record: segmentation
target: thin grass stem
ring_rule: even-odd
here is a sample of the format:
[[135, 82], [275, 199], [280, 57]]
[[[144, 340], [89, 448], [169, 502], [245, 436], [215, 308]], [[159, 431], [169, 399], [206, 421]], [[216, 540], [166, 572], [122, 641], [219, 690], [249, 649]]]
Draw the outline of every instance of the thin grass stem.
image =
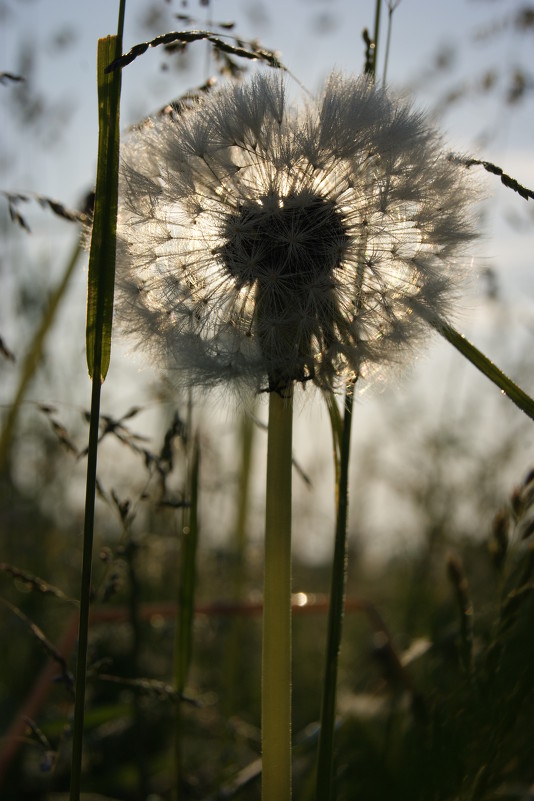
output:
[[337, 508], [334, 554], [331, 578], [326, 657], [321, 714], [321, 724], [318, 749], [316, 795], [317, 801], [329, 801], [334, 797], [333, 792], [334, 741], [336, 709], [336, 695], [338, 668], [338, 659], [341, 643], [346, 577], [347, 546], [348, 486], [351, 432], [354, 390], [354, 385], [352, 381], [347, 387], [345, 396], [343, 424], [341, 430], [333, 424], [334, 452], [338, 454], [336, 461], [336, 486]]
[[[79, 801], [81, 788], [82, 757], [85, 702], [85, 691], [89, 619], [91, 591], [91, 574], [93, 545], [96, 480], [101, 382], [97, 377], [92, 383], [91, 407], [87, 467], [82, 566], [78, 642], [76, 670], [76, 688], [74, 712], [71, 769], [70, 801]], [[95, 365], [100, 365], [101, 351], [97, 346], [95, 350]]]
[[[196, 586], [196, 558], [198, 542], [198, 509], [200, 450], [198, 438], [195, 436], [192, 446], [190, 459], [187, 466], [187, 492], [189, 503], [183, 514], [181, 563], [175, 643], [174, 666], [175, 671], [174, 685], [178, 698], [175, 710], [174, 755], [175, 781], [175, 798], [180, 799], [183, 780], [183, 727], [181, 698], [185, 689], [192, 657], [195, 592]], [[191, 424], [191, 415], [188, 415], [189, 425]]]
[[288, 386], [283, 398], [278, 392], [271, 392], [269, 398], [268, 444], [267, 463], [265, 552], [264, 571], [262, 681], [262, 801], [290, 801], [291, 797], [291, 520], [292, 446], [292, 387]]

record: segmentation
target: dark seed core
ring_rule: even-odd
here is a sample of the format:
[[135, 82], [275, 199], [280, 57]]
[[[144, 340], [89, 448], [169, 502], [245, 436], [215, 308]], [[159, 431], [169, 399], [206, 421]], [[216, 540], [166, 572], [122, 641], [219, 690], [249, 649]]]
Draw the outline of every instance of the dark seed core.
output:
[[[265, 361], [270, 391], [282, 391], [293, 381], [306, 381], [315, 378], [315, 361], [317, 353], [327, 350], [333, 339], [333, 314], [336, 281], [333, 274], [341, 265], [349, 238], [341, 215], [332, 202], [310, 193], [302, 193], [280, 199], [270, 196], [242, 205], [238, 212], [226, 218], [221, 233], [222, 245], [215, 251], [227, 272], [235, 279], [236, 288], [252, 291], [255, 295], [254, 332]], [[310, 308], [316, 311], [310, 317]]]
[[307, 286], [313, 286], [316, 282], [329, 276], [340, 264], [345, 246], [348, 240], [342, 218], [332, 202], [317, 196], [300, 194], [278, 200], [268, 197], [263, 201], [243, 204], [239, 212], [226, 218], [222, 233], [223, 244], [219, 252], [225, 267], [236, 280], [238, 287], [251, 286], [257, 281], [260, 287], [263, 280], [271, 281], [277, 276], [289, 292], [305, 291]]

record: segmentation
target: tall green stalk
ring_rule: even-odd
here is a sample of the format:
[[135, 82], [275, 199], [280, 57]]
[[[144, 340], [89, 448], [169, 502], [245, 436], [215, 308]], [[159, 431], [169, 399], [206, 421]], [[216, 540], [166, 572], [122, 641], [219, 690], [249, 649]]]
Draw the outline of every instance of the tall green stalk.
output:
[[290, 801], [291, 797], [291, 507], [292, 485], [292, 386], [288, 386], [282, 395], [274, 391], [270, 393], [269, 400], [264, 577], [262, 677], [262, 801]]
[[101, 385], [106, 375], [110, 358], [115, 262], [116, 225], [118, 198], [119, 116], [121, 77], [118, 71], [106, 76], [105, 69], [122, 51], [122, 36], [126, 0], [120, 0], [118, 34], [99, 40], [97, 61], [99, 117], [99, 143], [94, 217], [89, 266], [87, 325], [87, 362], [92, 385], [86, 488], [77, 662], [70, 791], [70, 801], [79, 801], [81, 788], [82, 759], [88, 636], [96, 485], [96, 477]]
[[318, 746], [316, 796], [317, 801], [330, 801], [333, 797], [333, 765], [338, 659], [341, 642], [345, 587], [347, 550], [348, 484], [352, 417], [354, 390], [354, 382], [347, 386], [344, 408], [344, 416], [342, 424], [332, 408], [336, 400], [331, 396], [327, 399], [330, 404], [336, 467], [336, 487], [337, 509], [334, 554], [331, 579], [325, 671], [321, 709], [321, 725]]
[[534, 421], [534, 399], [528, 395], [506, 375], [465, 337], [443, 321], [438, 321], [433, 324], [435, 329], [467, 359], [505, 394], [519, 408]]
[[[333, 436], [336, 488], [336, 525], [333, 561], [331, 579], [325, 669], [322, 694], [319, 739], [316, 772], [316, 801], [330, 801], [335, 797], [333, 784], [334, 762], [334, 744], [338, 665], [338, 659], [341, 643], [346, 575], [348, 496], [348, 482], [353, 401], [355, 381], [351, 381], [346, 388], [344, 407], [344, 418], [342, 423], [336, 401], [332, 395], [327, 396]], [[367, 57], [365, 72], [375, 81], [380, 28], [381, 0], [376, 0], [374, 34], [372, 45], [372, 58]], [[362, 243], [362, 256], [358, 279], [358, 284], [355, 288], [356, 306], [358, 310], [361, 304], [360, 290], [363, 279], [364, 254], [366, 245], [365, 239]]]

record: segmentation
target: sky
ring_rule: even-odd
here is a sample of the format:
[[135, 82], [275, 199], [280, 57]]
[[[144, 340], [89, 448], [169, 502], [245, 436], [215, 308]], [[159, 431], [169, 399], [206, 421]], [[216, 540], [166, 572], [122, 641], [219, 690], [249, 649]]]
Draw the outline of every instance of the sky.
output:
[[[62, 196], [72, 202], [77, 190], [92, 178], [96, 156], [96, 97], [95, 64], [97, 38], [116, 31], [118, 2], [111, 0], [1, 0], [1, 70], [18, 71], [21, 46], [30, 44], [35, 61], [31, 86], [51, 105], [71, 117], [62, 129], [42, 131], [42, 145], [54, 147], [38, 166], [32, 157], [16, 165], [27, 188]], [[185, 7], [181, 0], [127, 0], [124, 43], [125, 50], [147, 37], [147, 9], [153, 9], [150, 36], [185, 27], [175, 16], [185, 12], [195, 19], [193, 27], [205, 28], [218, 21], [235, 21], [237, 34], [246, 39], [258, 38], [265, 46], [278, 51], [284, 64], [308, 90], [315, 92], [332, 69], [355, 73], [362, 69], [364, 53], [361, 30], [374, 28], [374, 0], [213, 0], [206, 9], [196, 0], [190, 0]], [[394, 89], [411, 89], [416, 103], [432, 110], [442, 93], [466, 81], [475, 84], [489, 67], [506, 74], [531, 58], [534, 31], [518, 36], [513, 25], [503, 23], [515, 17], [526, 2], [509, 0], [400, 0], [393, 11], [387, 81]], [[124, 71], [122, 109], [124, 125], [134, 121], [187, 89], [203, 83], [215, 65], [208, 63], [205, 44], [192, 46], [190, 70], [161, 69], [174, 63], [159, 50], [150, 51]], [[490, 159], [508, 151], [511, 166], [516, 166], [515, 150], [532, 151], [532, 127], [521, 123], [507, 126], [500, 110], [478, 100], [470, 96], [442, 121], [453, 146], [470, 149], [484, 124], [498, 134], [485, 149], [482, 157]], [[379, 46], [379, 76], [383, 73], [389, 5], [383, 1]], [[431, 78], [437, 53], [451, 58], [451, 69], [445, 78]], [[57, 170], [58, 149], [69, 169]], [[7, 133], [17, 141], [21, 131], [7, 126]], [[534, 178], [533, 166], [524, 164], [530, 178]], [[53, 46], [60, 36], [64, 42], [61, 50]]]
[[[426, 110], [440, 126], [451, 149], [496, 163], [526, 186], [534, 187], [534, 118], [532, 62], [534, 23], [522, 31], [518, 23], [524, 10], [533, 6], [524, 0], [383, 0], [377, 78], [383, 80], [390, 8], [393, 4], [386, 80], [391, 89], [412, 97], [415, 105]], [[119, 0], [0, 0], [0, 71], [26, 75], [24, 88], [8, 82], [0, 87], [0, 190], [39, 193], [76, 206], [94, 182], [97, 148], [96, 39], [115, 32]], [[276, 51], [290, 72], [289, 87], [297, 98], [304, 89], [315, 93], [332, 69], [360, 73], [364, 59], [363, 28], [374, 29], [375, 0], [214, 0], [207, 6], [196, 0], [127, 0], [123, 49], [158, 35], [187, 26], [176, 14], [190, 14], [193, 28], [216, 28], [216, 22], [234, 21], [236, 35]], [[487, 202], [483, 208], [483, 233], [472, 265], [473, 281], [461, 320], [463, 328], [510, 372], [525, 343], [531, 348], [534, 328], [534, 221], [532, 206], [480, 171]], [[33, 227], [32, 238], [19, 230], [6, 238], [1, 259], [0, 334], [13, 346], [15, 333], [31, 337], [32, 323], [20, 318], [14, 298], [21, 275], [30, 289], [47, 292], [60, 273], [75, 236], [67, 224], [28, 204], [22, 209]], [[165, 54], [161, 48], [150, 50], [123, 71], [121, 111], [123, 129], [204, 81], [217, 68], [203, 43], [191, 46], [187, 61]], [[52, 385], [69, 384], [68, 396], [77, 402], [87, 390], [83, 359], [84, 275], [78, 275], [51, 342], [79, 364], [79, 372], [55, 382], [52, 368]], [[131, 400], [131, 385], [124, 381], [119, 344], [112, 358], [115, 397], [124, 408]], [[502, 302], [491, 305], [484, 299], [486, 269], [495, 270]], [[448, 375], [449, 356], [440, 347], [421, 359], [422, 371], [445, 360]], [[532, 456], [533, 436], [525, 442], [524, 466]], [[524, 375], [527, 390], [534, 393], [534, 375]], [[26, 112], [16, 98], [20, 91], [25, 91]], [[521, 96], [516, 103], [506, 102], [514, 90]], [[456, 96], [456, 103], [444, 103], [446, 97]], [[6, 386], [15, 380], [14, 367]]]

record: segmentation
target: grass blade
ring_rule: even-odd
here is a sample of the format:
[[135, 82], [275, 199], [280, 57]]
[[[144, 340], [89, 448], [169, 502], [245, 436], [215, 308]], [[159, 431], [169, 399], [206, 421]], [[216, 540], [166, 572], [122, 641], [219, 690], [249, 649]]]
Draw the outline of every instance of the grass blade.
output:
[[72, 276], [82, 249], [78, 239], [69, 258], [62, 278], [50, 297], [50, 298], [23, 362], [19, 377], [19, 381], [12, 404], [9, 409], [0, 437], [0, 472], [8, 466], [11, 445], [19, 412], [29, 386], [41, 361], [45, 340], [55, 321], [56, 315]]
[[88, 370], [92, 380], [96, 372], [102, 382], [106, 376], [110, 360], [115, 268], [116, 230], [118, 195], [119, 137], [120, 132], [119, 115], [121, 80], [120, 69], [108, 75], [105, 70], [120, 48], [118, 37], [108, 37], [99, 40], [98, 49], [99, 146], [94, 217], [89, 264], [86, 343]]
[[433, 324], [438, 332], [504, 393], [517, 406], [528, 416], [534, 420], [534, 400], [519, 387], [479, 350], [461, 334], [443, 321], [439, 321]]
[[90, 252], [87, 319], [87, 360], [92, 386], [85, 506], [79, 626], [70, 790], [70, 801], [80, 801], [86, 676], [94, 521], [101, 384], [107, 372], [110, 357], [115, 257], [115, 239], [118, 196], [120, 72], [108, 76], [105, 71], [107, 65], [121, 54], [125, 4], [125, 0], [120, 1], [118, 35], [99, 40], [97, 62], [99, 115], [99, 141], [94, 221]]

